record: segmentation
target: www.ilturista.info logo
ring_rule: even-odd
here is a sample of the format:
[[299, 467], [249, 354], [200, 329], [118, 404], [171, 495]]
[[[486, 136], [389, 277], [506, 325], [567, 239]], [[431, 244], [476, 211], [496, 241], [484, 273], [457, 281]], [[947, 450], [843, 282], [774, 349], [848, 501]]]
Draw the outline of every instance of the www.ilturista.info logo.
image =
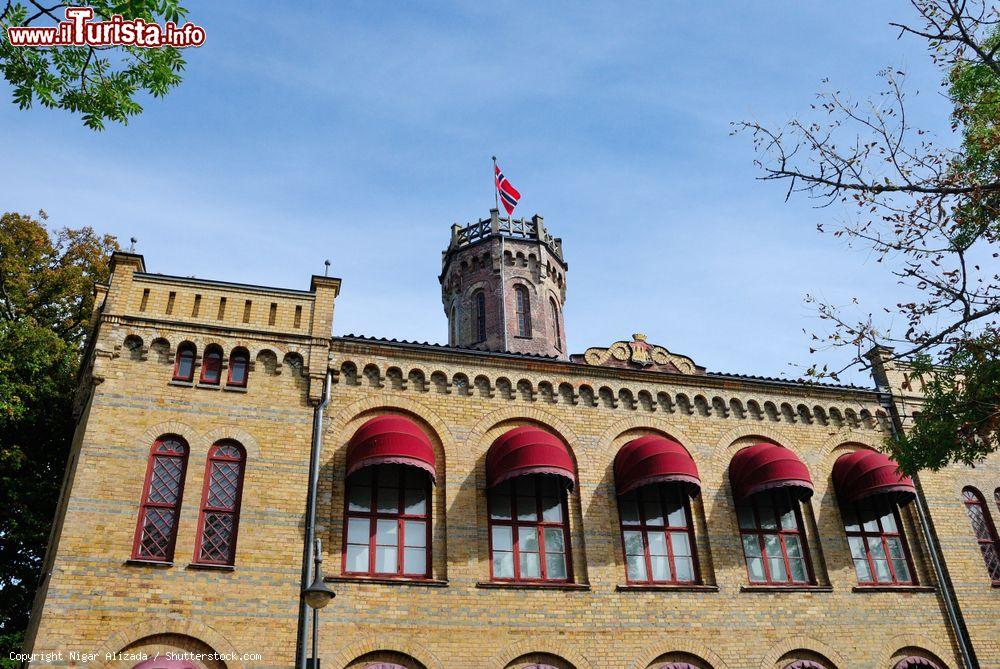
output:
[[135, 46], [149, 48], [169, 47], [182, 48], [193, 46], [200, 47], [206, 39], [205, 29], [188, 21], [180, 27], [170, 20], [162, 26], [140, 18], [127, 19], [115, 14], [107, 21], [93, 21], [94, 11], [91, 7], [66, 7], [64, 20], [53, 26], [12, 26], [6, 28], [8, 41], [14, 46], [37, 47], [66, 46]]

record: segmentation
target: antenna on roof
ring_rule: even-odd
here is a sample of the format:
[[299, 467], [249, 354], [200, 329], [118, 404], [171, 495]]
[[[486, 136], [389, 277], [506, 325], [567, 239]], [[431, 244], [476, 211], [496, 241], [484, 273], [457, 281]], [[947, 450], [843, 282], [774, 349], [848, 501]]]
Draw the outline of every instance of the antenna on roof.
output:
[[136, 244], [138, 240], [134, 237], [131, 237], [130, 240], [131, 243], [129, 249], [129, 253], [134, 253], [135, 248], [135, 244]]
[[328, 274], [331, 263], [329, 259], [326, 259], [324, 262], [325, 267], [324, 272], [324, 276], [328, 276]]

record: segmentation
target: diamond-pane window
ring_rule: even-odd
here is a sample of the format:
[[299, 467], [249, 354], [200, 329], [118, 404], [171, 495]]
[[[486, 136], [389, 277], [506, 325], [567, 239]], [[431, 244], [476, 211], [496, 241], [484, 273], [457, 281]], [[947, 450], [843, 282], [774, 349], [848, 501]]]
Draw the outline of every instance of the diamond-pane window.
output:
[[979, 491], [970, 487], [963, 489], [964, 503], [989, 576], [993, 583], [1000, 583], [1000, 541], [987, 508]]
[[236, 441], [217, 442], [210, 451], [206, 467], [205, 488], [201, 507], [195, 561], [199, 563], [232, 565], [234, 561], [245, 461], [244, 449]]
[[168, 435], [156, 440], [151, 449], [133, 549], [132, 558], [137, 559], [168, 562], [172, 561], [187, 461], [187, 444], [178, 436]]

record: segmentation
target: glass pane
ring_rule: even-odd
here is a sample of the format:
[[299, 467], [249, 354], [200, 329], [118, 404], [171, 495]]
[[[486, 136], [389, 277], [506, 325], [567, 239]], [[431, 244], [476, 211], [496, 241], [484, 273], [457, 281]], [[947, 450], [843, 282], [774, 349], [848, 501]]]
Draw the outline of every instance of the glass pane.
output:
[[848, 537], [849, 544], [852, 556], [855, 559], [866, 559], [866, 553], [863, 541], [861, 537], [851, 536], [853, 537]]
[[396, 573], [398, 568], [397, 565], [397, 548], [394, 546], [377, 546], [375, 555], [376, 559], [376, 572], [383, 573]]
[[404, 492], [405, 513], [412, 515], [426, 515], [427, 511], [426, 496], [426, 488], [407, 488]]
[[905, 559], [894, 559], [892, 563], [895, 573], [897, 582], [906, 583], [911, 582], [911, 578], [908, 565]]
[[370, 537], [370, 521], [366, 518], [350, 518], [348, 522], [348, 542], [351, 543], [368, 545]]
[[546, 553], [546, 577], [549, 579], [563, 579], [567, 578], [567, 572], [565, 559], [565, 555], [561, 553]]
[[542, 476], [536, 481], [538, 489], [542, 496], [551, 497], [559, 497], [561, 492], [561, 481], [558, 477], [552, 476]]
[[765, 543], [765, 552], [769, 558], [768, 565], [770, 572], [771, 580], [779, 582], [788, 580], [784, 559], [782, 555], [780, 539], [776, 536], [772, 535], [765, 535], [764, 539]]
[[787, 553], [789, 558], [804, 558], [800, 540], [797, 536], [786, 535], [785, 542]]
[[539, 550], [537, 529], [534, 527], [518, 527], [518, 547], [521, 552], [536, 552]]
[[652, 580], [657, 581], [668, 581], [672, 580], [669, 565], [668, 558], [665, 556], [651, 556], [650, 560]]
[[883, 583], [892, 582], [891, 574], [889, 570], [888, 563], [886, 560], [875, 560], [874, 563], [878, 582]]
[[386, 546], [390, 545], [395, 547], [398, 543], [398, 522], [395, 520], [378, 520], [376, 527], [376, 545]]
[[870, 567], [867, 559], [854, 559], [854, 563], [858, 580], [858, 581], [863, 583], [872, 582], [872, 576]]
[[798, 529], [797, 520], [794, 508], [783, 509], [781, 516], [781, 526], [783, 530], [794, 530]]
[[380, 485], [377, 492], [377, 508], [379, 513], [398, 513], [399, 509], [399, 489], [395, 487], [385, 488]]
[[764, 573], [763, 563], [760, 558], [747, 558], [747, 564], [750, 581], [753, 582], [765, 582], [766, 580]]
[[658, 526], [664, 525], [664, 520], [662, 507], [658, 499], [644, 501], [643, 505], [645, 517], [645, 522], [647, 525]]
[[541, 577], [539, 555], [536, 553], [526, 553], [522, 552], [520, 555], [520, 577], [523, 579], [537, 579]]
[[868, 550], [874, 559], [885, 559], [884, 549], [882, 544], [881, 537], [867, 537]]
[[518, 496], [516, 500], [517, 508], [517, 519], [523, 521], [537, 521], [537, 500], [534, 496], [528, 497]]
[[643, 544], [641, 531], [624, 531], [623, 536], [626, 555], [643, 555]]
[[494, 526], [492, 529], [492, 547], [494, 551], [510, 551], [513, 549], [512, 538], [512, 528], [505, 526]]
[[426, 575], [426, 562], [427, 552], [425, 548], [404, 548], [404, 573], [418, 575]]
[[760, 505], [758, 508], [758, 515], [760, 519], [761, 528], [766, 529], [777, 529], [777, 521], [774, 514], [774, 510], [771, 506]]
[[560, 498], [556, 497], [543, 497], [541, 501], [542, 503], [542, 520], [548, 522], [562, 522], [562, 507]]
[[897, 559], [905, 558], [902, 543], [898, 537], [887, 537], [886, 539], [889, 549], [890, 558]]
[[742, 538], [743, 542], [744, 552], [747, 557], [760, 557], [761, 553], [759, 543], [757, 536], [751, 535], [744, 535]]
[[373, 483], [373, 475], [374, 467], [364, 467], [351, 475], [350, 478], [352, 484], [363, 486], [371, 486]]
[[423, 521], [412, 521], [408, 520], [404, 522], [404, 545], [408, 547], [426, 547], [427, 533], [427, 523]]
[[672, 527], [687, 527], [685, 508], [683, 504], [674, 502], [668, 505], [668, 524]]
[[742, 529], [754, 529], [755, 527], [754, 513], [752, 507], [748, 506], [739, 506], [737, 510], [738, 514], [739, 526]]
[[670, 536], [671, 540], [671, 546], [675, 557], [680, 556], [691, 556], [692, 554], [689, 536], [686, 532], [672, 532]]
[[676, 580], [684, 582], [690, 582], [694, 581], [694, 575], [693, 560], [689, 557], [675, 557]]
[[669, 553], [667, 551], [666, 536], [664, 532], [650, 532], [647, 536], [650, 555], [655, 556], [665, 556]]
[[514, 570], [513, 553], [509, 552], [500, 552], [495, 550], [493, 554], [493, 574], [494, 578], [514, 578]]
[[619, 497], [619, 507], [621, 512], [622, 524], [636, 524], [640, 523], [637, 501], [635, 492], [630, 492]]
[[776, 535], [764, 535], [764, 544], [765, 552], [768, 557], [781, 557], [783, 552], [781, 546], [780, 538]]
[[807, 581], [807, 571], [805, 561], [802, 559], [789, 559], [789, 565], [791, 572], [793, 582], [802, 583]]
[[645, 558], [641, 555], [629, 555], [626, 560], [628, 577], [630, 581], [647, 581]]
[[369, 548], [367, 544], [364, 545], [348, 545], [347, 549], [346, 570], [350, 572], [367, 572], [369, 569]]
[[870, 509], [865, 511], [862, 518], [862, 527], [867, 532], [879, 532], [878, 522], [873, 515], [872, 517]]
[[534, 497], [536, 489], [536, 481], [535, 476], [520, 476], [514, 479], [514, 483], [515, 493], [520, 496], [527, 496]]
[[378, 471], [378, 485], [381, 487], [396, 488], [400, 488], [400, 471], [403, 466], [397, 465], [381, 465]]
[[509, 520], [511, 517], [511, 511], [510, 507], [511, 501], [509, 496], [503, 495], [495, 494], [491, 496], [490, 510], [492, 518], [497, 519]]
[[351, 484], [350, 488], [349, 497], [349, 511], [358, 511], [369, 512], [371, 509], [371, 501], [372, 491], [371, 487]]
[[898, 530], [894, 514], [891, 509], [882, 515], [881, 520], [883, 531], [887, 533], [897, 533]]
[[843, 509], [843, 518], [846, 531], [851, 532], [860, 532], [860, 525], [853, 509]]
[[546, 553], [552, 552], [557, 553], [565, 553], [563, 530], [558, 528], [545, 528], [544, 531], [545, 549]]
[[419, 468], [411, 466], [404, 467], [404, 485], [409, 488], [424, 490], [425, 489], [428, 475], [425, 471]]

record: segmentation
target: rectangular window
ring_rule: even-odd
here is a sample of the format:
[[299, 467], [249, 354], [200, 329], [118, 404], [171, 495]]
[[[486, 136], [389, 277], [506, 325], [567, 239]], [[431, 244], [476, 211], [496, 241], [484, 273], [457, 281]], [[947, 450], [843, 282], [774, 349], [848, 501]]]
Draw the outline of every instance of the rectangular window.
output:
[[246, 300], [244, 306], [242, 321], [244, 323], [249, 323], [251, 314], [252, 302], [251, 300]]
[[758, 584], [797, 585], [812, 583], [811, 566], [806, 543], [801, 514], [800, 502], [788, 490], [779, 489], [756, 494], [737, 505], [738, 520], [750, 583]]
[[194, 302], [193, 304], [191, 317], [197, 317], [199, 316], [201, 301], [202, 298], [200, 294], [196, 294], [194, 298]]
[[302, 307], [300, 304], [295, 307], [293, 327], [298, 328], [301, 327]]
[[697, 582], [697, 559], [694, 554], [694, 540], [688, 496], [678, 484], [660, 483], [645, 486], [620, 496], [619, 505], [627, 581], [633, 583], [679, 584]]
[[217, 320], [224, 320], [225, 316], [226, 309], [226, 305], [227, 297], [221, 297], [220, 299], [218, 311], [217, 316]]
[[143, 289], [143, 293], [142, 295], [140, 304], [139, 309], [140, 312], [144, 312], [146, 311], [150, 294], [150, 289]]
[[556, 477], [540, 475], [524, 475], [500, 484], [489, 491], [491, 571], [493, 580], [522, 581], [546, 581], [567, 582], [571, 580], [571, 564], [569, 544], [568, 512], [565, 485]]
[[269, 312], [268, 324], [272, 326], [275, 325], [277, 312], [277, 303], [271, 302]]
[[909, 551], [902, 528], [897, 504], [884, 496], [871, 497], [856, 506], [843, 509], [844, 522], [852, 558], [860, 585], [911, 585], [915, 583], [912, 572]]
[[172, 314], [176, 298], [176, 291], [170, 291], [168, 295], [168, 299], [166, 309], [166, 314]]

